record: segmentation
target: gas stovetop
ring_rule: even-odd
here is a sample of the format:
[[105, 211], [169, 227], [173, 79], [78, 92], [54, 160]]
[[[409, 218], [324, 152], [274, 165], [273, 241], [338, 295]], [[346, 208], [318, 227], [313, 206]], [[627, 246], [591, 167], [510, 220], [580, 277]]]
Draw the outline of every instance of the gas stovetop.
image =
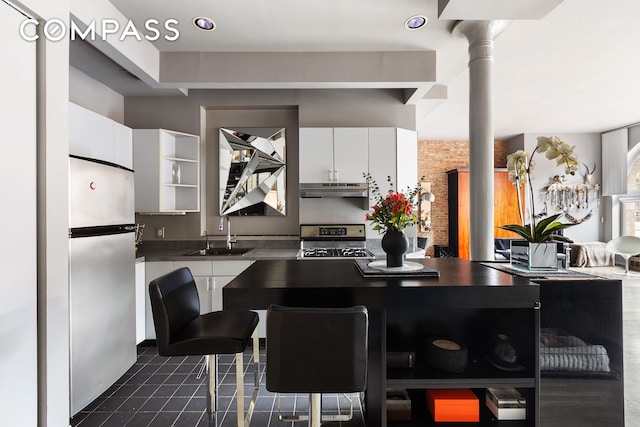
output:
[[375, 258], [374, 254], [370, 251], [363, 247], [337, 247], [333, 248], [319, 247], [301, 249], [299, 256], [301, 258]]
[[365, 247], [365, 224], [331, 224], [327, 225], [309, 224], [302, 224], [300, 230], [300, 237], [301, 247], [297, 258], [316, 259], [324, 259], [365, 258], [374, 259], [375, 255]]

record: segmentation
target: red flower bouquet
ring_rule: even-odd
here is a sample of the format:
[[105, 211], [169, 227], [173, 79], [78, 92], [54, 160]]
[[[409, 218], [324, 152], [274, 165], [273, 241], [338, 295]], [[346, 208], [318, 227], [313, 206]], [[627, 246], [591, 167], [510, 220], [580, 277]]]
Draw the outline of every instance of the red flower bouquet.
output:
[[420, 190], [420, 184], [415, 187], [406, 189], [406, 193], [394, 191], [392, 182], [390, 177], [387, 177], [391, 189], [383, 196], [377, 183], [368, 173], [364, 175], [372, 193], [377, 200], [376, 204], [372, 207], [373, 211], [366, 214], [365, 220], [373, 222], [373, 229], [378, 231], [382, 234], [388, 231], [400, 231], [409, 226], [417, 223], [418, 217], [413, 212], [413, 201]]

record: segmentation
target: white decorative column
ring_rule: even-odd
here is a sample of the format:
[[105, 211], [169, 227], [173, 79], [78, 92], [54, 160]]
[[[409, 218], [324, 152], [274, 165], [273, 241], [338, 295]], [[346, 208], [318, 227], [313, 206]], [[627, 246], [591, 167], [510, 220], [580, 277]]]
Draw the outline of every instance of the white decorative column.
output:
[[470, 77], [469, 92], [470, 199], [470, 260], [475, 261], [486, 261], [494, 259], [494, 165], [493, 161], [494, 145], [493, 110], [493, 41], [508, 25], [510, 21], [492, 20], [494, 21], [460, 21], [453, 29], [454, 35], [465, 36], [469, 43], [469, 73]]

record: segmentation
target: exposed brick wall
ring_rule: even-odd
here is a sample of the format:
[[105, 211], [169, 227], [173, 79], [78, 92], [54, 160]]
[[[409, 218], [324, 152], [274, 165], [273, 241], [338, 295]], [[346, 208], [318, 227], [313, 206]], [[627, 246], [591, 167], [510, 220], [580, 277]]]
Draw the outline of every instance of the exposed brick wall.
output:
[[[447, 171], [458, 168], [469, 168], [469, 142], [458, 140], [424, 140], [418, 142], [418, 171], [420, 177], [424, 176], [426, 182], [431, 182], [431, 191], [436, 197], [435, 202], [431, 204], [432, 231], [425, 233], [421, 233], [420, 236], [429, 238], [429, 247], [426, 254], [433, 255], [433, 245], [448, 245], [448, 194]], [[508, 151], [506, 140], [496, 140], [494, 144], [494, 164], [496, 168], [506, 167], [506, 158]]]

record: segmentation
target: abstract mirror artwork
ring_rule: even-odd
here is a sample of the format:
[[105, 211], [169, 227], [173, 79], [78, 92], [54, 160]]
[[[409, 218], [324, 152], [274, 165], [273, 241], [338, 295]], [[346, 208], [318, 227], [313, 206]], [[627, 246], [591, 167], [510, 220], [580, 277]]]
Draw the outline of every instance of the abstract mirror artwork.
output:
[[285, 128], [224, 128], [219, 129], [219, 187], [220, 215], [252, 215], [277, 216], [286, 214], [286, 195]]

